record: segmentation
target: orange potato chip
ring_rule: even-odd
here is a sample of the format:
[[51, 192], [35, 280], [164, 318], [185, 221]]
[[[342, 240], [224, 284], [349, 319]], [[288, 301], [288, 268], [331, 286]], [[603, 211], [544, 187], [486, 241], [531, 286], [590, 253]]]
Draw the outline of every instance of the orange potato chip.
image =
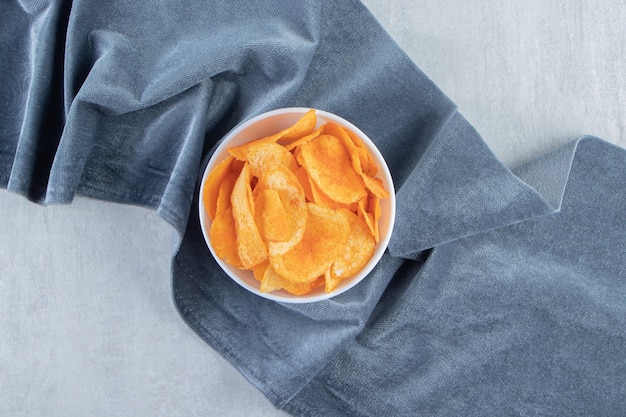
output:
[[260, 234], [264, 241], [286, 241], [290, 239], [293, 234], [294, 228], [294, 224], [282, 202], [278, 191], [274, 189], [268, 189], [266, 188], [259, 191], [255, 198], [256, 214], [256, 221]]
[[329, 197], [320, 189], [316, 183], [309, 179], [309, 185], [311, 189], [312, 197], [313, 197], [312, 202], [327, 207], [335, 209], [343, 207], [341, 203], [334, 201]]
[[358, 216], [362, 218], [368, 227], [373, 237], [374, 235], [373, 218], [367, 210], [367, 198], [366, 198], [359, 201], [358, 204], [357, 212]]
[[[360, 175], [367, 189], [369, 190], [380, 198], [385, 198], [389, 197], [389, 193], [385, 189], [380, 179], [371, 177], [365, 171], [376, 173], [377, 169], [375, 163], [371, 160], [371, 156], [358, 137], [348, 130], [334, 123], [328, 123], [325, 131], [340, 139], [348, 151], [352, 165], [356, 173]], [[369, 167], [373, 162], [374, 168]], [[348, 133], [352, 133], [352, 136]], [[366, 167], [364, 170], [364, 164]]]
[[337, 211], [308, 202], [307, 207], [308, 212], [304, 234], [300, 242], [287, 252], [276, 256], [270, 256], [270, 264], [278, 274], [293, 282], [312, 282], [324, 273], [341, 253], [350, 233], [350, 225], [344, 216]]
[[306, 200], [309, 202], [313, 202], [323, 206], [336, 209], [341, 208], [346, 208], [352, 211], [356, 212], [357, 202], [349, 205], [338, 203], [332, 200], [321, 191], [315, 184], [311, 182], [304, 167], [300, 166], [295, 173], [304, 190]]
[[[270, 230], [274, 232], [274, 236], [265, 236], [270, 256], [283, 254], [298, 244], [304, 235], [308, 212], [303, 188], [295, 174], [283, 166], [276, 166], [272, 169], [267, 170], [259, 180], [258, 190], [273, 190], [277, 193], [278, 201], [273, 197], [272, 203], [267, 205], [264, 209], [270, 208], [272, 214], [263, 220], [263, 215], [259, 216], [266, 232]], [[286, 240], [278, 237], [279, 229], [289, 229], [290, 235]]]
[[267, 250], [256, 225], [254, 211], [252, 192], [250, 184], [251, 180], [250, 170], [247, 163], [243, 168], [235, 183], [231, 196], [231, 203], [237, 239], [237, 247], [240, 260], [244, 269], [249, 269], [267, 259]]
[[337, 288], [338, 285], [342, 282], [344, 278], [335, 276], [332, 274], [330, 269], [325, 272], [324, 277], [325, 288], [325, 292], [329, 293], [333, 291]]
[[321, 126], [321, 127], [317, 129], [310, 134], [296, 140], [285, 145], [285, 148], [289, 151], [291, 151], [297, 147], [302, 145], [315, 138], [321, 135], [324, 130], [324, 126]]
[[324, 284], [325, 282], [324, 276], [320, 276], [315, 280], [311, 282], [305, 283], [299, 283], [291, 281], [287, 281], [283, 289], [290, 293], [294, 295], [303, 295], [308, 293], [314, 289]]
[[378, 167], [371, 154], [358, 136], [353, 132], [349, 129], [344, 128], [355, 145], [357, 149], [360, 159], [362, 168], [364, 173], [369, 176], [374, 177], [378, 171]]
[[265, 273], [265, 272], [269, 266], [269, 261], [266, 260], [258, 264], [252, 268], [253, 274], [253, 275], [257, 281], [261, 282]]
[[206, 179], [203, 188], [203, 201], [206, 212], [211, 220], [215, 218], [217, 210], [217, 202], [221, 183], [230, 171], [233, 158], [229, 156], [221, 162], [215, 166]]
[[238, 175], [241, 171], [242, 170], [244, 165], [245, 165], [245, 161], [241, 161], [237, 159], [233, 158], [232, 163], [231, 161], [230, 171], [235, 173]]
[[296, 140], [305, 136], [313, 132], [317, 123], [317, 117], [316, 113], [314, 109], [310, 109], [292, 126], [278, 133], [278, 140], [285, 142], [290, 142]]
[[271, 266], [268, 266], [265, 271], [261, 280], [261, 284], [259, 288], [260, 292], [270, 292], [279, 290], [283, 289], [285, 285], [288, 281], [275, 272]]
[[234, 147], [228, 149], [228, 151], [232, 156], [238, 160], [246, 162], [247, 154], [248, 149], [252, 147], [260, 144], [275, 143], [278, 139], [273, 135], [271, 136], [259, 139]]
[[369, 191], [380, 199], [389, 197], [389, 192], [385, 189], [381, 179], [379, 178], [374, 178], [370, 177], [363, 172], [362, 178], [366, 186]]
[[364, 220], [356, 214], [348, 210], [340, 210], [339, 212], [344, 216], [350, 225], [350, 233], [347, 241], [341, 254], [332, 265], [330, 271], [330, 275], [326, 275], [326, 292], [332, 292], [340, 282], [344, 279], [354, 275], [364, 267], [370, 259], [373, 254], [376, 243], [373, 236]]
[[366, 196], [366, 191], [362, 180], [352, 166], [350, 155], [340, 139], [329, 135], [321, 135], [300, 147], [300, 154], [301, 164], [307, 171], [311, 180], [319, 189], [323, 190], [324, 194], [334, 201], [345, 204], [351, 204]]
[[380, 200], [376, 195], [370, 194], [367, 199], [359, 201], [357, 213], [364, 220], [377, 244], [380, 237], [378, 221], [381, 214]]
[[219, 190], [218, 197], [216, 205], [216, 215], [227, 208], [231, 207], [231, 203], [230, 200], [233, 188], [238, 176], [237, 172], [230, 171], [223, 179], [220, 185]]
[[298, 167], [297, 163], [292, 153], [290, 152], [284, 147], [276, 143], [260, 143], [250, 147], [247, 151], [247, 161], [250, 165], [252, 175], [259, 178], [265, 170], [273, 168], [276, 165], [282, 165], [294, 172]]
[[231, 208], [229, 207], [218, 213], [211, 225], [210, 232], [210, 238], [215, 252], [219, 258], [223, 259], [232, 266], [239, 268], [241, 267], [241, 263], [238, 252], [236, 240], [236, 233], [234, 220]]
[[228, 150], [231, 155], [240, 160], [245, 161], [246, 159], [248, 149], [253, 146], [260, 143], [274, 143], [280, 140], [286, 142], [290, 142], [312, 133], [314, 131], [317, 121], [315, 110], [311, 109], [304, 115], [293, 125], [275, 134], [259, 139], [231, 148]]
[[332, 122], [330, 122], [325, 125], [325, 130], [326, 134], [331, 135], [341, 140], [342, 143], [345, 147], [348, 152], [352, 166], [356, 173], [360, 175], [362, 174], [361, 160], [356, 146], [348, 134], [346, 130], [342, 127]]
[[313, 182], [309, 181], [309, 185], [311, 190], [312, 196], [312, 201], [320, 205], [334, 209], [340, 209], [344, 208], [356, 211], [356, 203], [346, 204], [334, 201], [329, 197]]
[[374, 237], [377, 244], [380, 238], [379, 222], [382, 212], [382, 210], [379, 197], [371, 194], [368, 198], [368, 209], [372, 215], [372, 220], [374, 232]]
[[294, 295], [304, 295], [325, 282], [323, 276], [318, 277], [316, 280], [309, 282], [295, 282], [287, 279], [281, 276], [270, 266], [266, 269], [259, 288], [261, 292], [269, 292], [279, 290], [284, 290]]
[[314, 198], [307, 172], [304, 168], [300, 166], [295, 172], [296, 177], [302, 186], [305, 196], [306, 201], [310, 202], [314, 202]]

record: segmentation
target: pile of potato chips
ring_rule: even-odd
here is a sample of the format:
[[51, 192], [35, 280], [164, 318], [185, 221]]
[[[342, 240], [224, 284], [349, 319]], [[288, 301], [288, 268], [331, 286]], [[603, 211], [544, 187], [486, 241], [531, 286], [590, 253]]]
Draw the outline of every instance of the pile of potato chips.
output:
[[378, 168], [370, 153], [356, 134], [337, 124], [329, 122], [316, 129], [317, 117], [313, 108], [290, 127], [270, 136], [255, 140], [229, 149], [229, 156], [213, 168], [206, 179], [202, 193], [205, 210], [212, 221], [209, 236], [215, 253], [232, 266], [253, 271], [254, 277], [260, 281], [260, 290], [266, 292], [283, 289], [294, 295], [304, 295], [319, 286], [324, 286], [326, 292], [332, 292], [341, 281], [358, 273], [370, 261], [379, 238], [380, 199], [390, 197], [381, 180], [375, 177]]

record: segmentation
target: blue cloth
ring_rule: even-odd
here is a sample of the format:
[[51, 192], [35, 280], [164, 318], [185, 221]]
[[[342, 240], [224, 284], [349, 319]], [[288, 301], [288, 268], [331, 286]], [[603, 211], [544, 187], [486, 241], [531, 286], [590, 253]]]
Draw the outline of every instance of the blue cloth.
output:
[[[173, 297], [183, 318], [207, 343], [222, 354], [277, 406], [296, 416], [450, 416], [467, 415], [616, 416], [626, 408], [626, 151], [593, 137], [582, 138], [512, 172], [503, 166], [453, 104], [406, 56], [357, 1], [182, 1], [144, 2], [79, 0], [69, 1], [22, 0], [0, 3], [0, 185], [40, 203], [69, 203], [76, 194], [149, 207], [177, 228], [182, 239], [173, 259]], [[356, 124], [374, 140], [389, 164], [397, 191], [397, 220], [389, 249], [367, 280], [332, 300], [311, 304], [281, 304], [246, 293], [223, 274], [204, 245], [197, 216], [199, 176], [219, 139], [238, 123], [264, 111], [285, 106], [313, 107], [334, 112]]]

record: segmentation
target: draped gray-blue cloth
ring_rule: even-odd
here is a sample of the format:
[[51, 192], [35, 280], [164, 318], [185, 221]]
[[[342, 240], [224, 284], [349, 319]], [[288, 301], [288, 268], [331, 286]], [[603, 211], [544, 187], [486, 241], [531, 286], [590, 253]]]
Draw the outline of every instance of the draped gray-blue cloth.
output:
[[[626, 151], [595, 137], [584, 137], [511, 171], [502, 165], [455, 106], [401, 50], [361, 4], [353, 0], [267, 1], [71, 1], [19, 0], [0, 3], [0, 185], [41, 204], [68, 203], [77, 195], [149, 207], [179, 231], [181, 241], [172, 259], [173, 298], [183, 319], [212, 347], [239, 369], [273, 404], [295, 416], [618, 416], [626, 410]], [[247, 293], [220, 271], [202, 239], [197, 212], [199, 179], [215, 145], [233, 126], [262, 112], [288, 106], [312, 107], [333, 112], [351, 121], [372, 138], [389, 164], [396, 188], [397, 218], [389, 248], [367, 280], [332, 300], [309, 304], [281, 304]]]

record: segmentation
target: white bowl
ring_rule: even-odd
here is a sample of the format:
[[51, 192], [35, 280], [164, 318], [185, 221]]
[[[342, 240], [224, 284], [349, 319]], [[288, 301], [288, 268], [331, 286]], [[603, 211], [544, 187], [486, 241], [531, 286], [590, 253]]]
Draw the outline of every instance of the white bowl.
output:
[[[381, 216], [379, 221], [380, 237], [379, 241], [370, 260], [359, 273], [342, 281], [333, 292], [326, 293], [323, 286], [319, 287], [305, 295], [294, 295], [285, 291], [261, 292], [259, 288], [261, 283], [255, 279], [251, 271], [238, 269], [228, 264], [217, 256], [210, 241], [209, 232], [211, 225], [211, 220], [206, 213], [201, 195], [199, 199], [199, 212], [201, 227], [206, 243], [212, 255], [223, 270], [238, 284], [249, 291], [264, 298], [287, 303], [306, 303], [324, 300], [338, 295], [350, 289], [364, 279], [377, 264], [385, 251], [391, 236], [395, 218], [395, 192], [389, 169], [381, 154], [372, 141], [361, 131], [349, 122], [336, 115], [316, 109], [317, 121], [317, 127], [327, 122], [333, 122], [350, 129], [359, 136], [376, 161], [379, 168], [377, 176], [382, 179], [386, 188], [390, 192], [390, 197], [381, 200]], [[283, 108], [267, 112], [250, 119], [240, 124], [224, 137], [208, 163], [203, 176], [200, 194], [209, 173], [215, 166], [229, 155], [228, 148], [273, 134], [292, 125], [304, 115], [311, 108]]]

